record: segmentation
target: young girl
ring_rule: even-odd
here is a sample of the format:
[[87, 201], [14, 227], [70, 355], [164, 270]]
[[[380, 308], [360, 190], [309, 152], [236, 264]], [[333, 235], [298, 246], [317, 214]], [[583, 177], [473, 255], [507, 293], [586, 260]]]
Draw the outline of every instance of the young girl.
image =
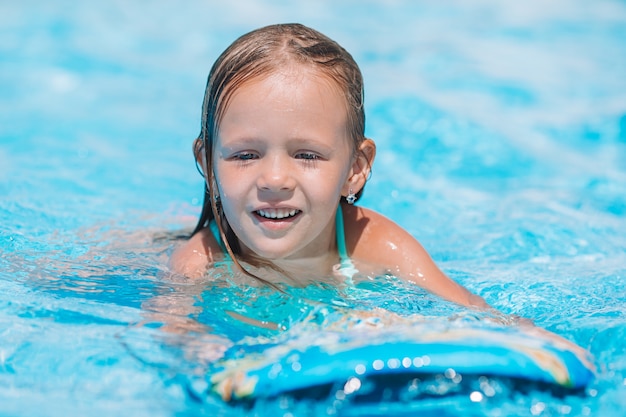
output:
[[375, 276], [387, 273], [408, 280], [441, 297], [466, 306], [485, 308], [487, 304], [442, 273], [419, 243], [409, 234], [390, 220], [371, 210], [355, 205], [369, 177], [376, 150], [374, 142], [364, 136], [363, 84], [360, 69], [347, 51], [323, 34], [299, 24], [284, 24], [265, 27], [242, 36], [223, 52], [211, 69], [203, 103], [201, 132], [192, 149], [206, 180], [202, 213], [190, 240], [175, 251], [171, 259], [172, 271], [191, 277], [201, 277], [217, 264], [227, 260], [248, 277], [275, 286], [277, 282], [345, 281], [357, 275]]

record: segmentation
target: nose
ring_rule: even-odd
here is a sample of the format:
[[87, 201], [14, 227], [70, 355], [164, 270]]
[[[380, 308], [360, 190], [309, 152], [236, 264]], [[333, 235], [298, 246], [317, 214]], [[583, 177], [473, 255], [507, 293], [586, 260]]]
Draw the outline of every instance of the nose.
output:
[[289, 165], [289, 158], [286, 156], [275, 155], [277, 156], [267, 157], [262, 165], [262, 170], [258, 178], [257, 185], [260, 190], [275, 192], [292, 190], [295, 186], [295, 180]]

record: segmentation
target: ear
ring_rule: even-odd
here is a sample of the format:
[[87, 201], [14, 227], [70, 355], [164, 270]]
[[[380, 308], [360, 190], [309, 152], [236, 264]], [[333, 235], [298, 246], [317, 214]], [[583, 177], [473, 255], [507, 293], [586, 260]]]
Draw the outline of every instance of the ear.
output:
[[366, 138], [360, 145], [356, 152], [348, 178], [342, 189], [342, 195], [347, 196], [351, 191], [356, 194], [363, 188], [370, 175], [376, 152], [376, 147], [375, 143], [372, 139]]
[[206, 158], [206, 154], [204, 151], [204, 146], [203, 142], [200, 138], [196, 138], [193, 143], [192, 148], [198, 169], [206, 179], [207, 167]]

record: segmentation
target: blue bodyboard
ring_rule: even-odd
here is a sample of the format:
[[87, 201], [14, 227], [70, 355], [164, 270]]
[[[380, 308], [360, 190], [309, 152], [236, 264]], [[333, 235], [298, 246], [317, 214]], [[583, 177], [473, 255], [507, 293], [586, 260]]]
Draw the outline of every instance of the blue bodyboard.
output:
[[380, 328], [364, 326], [345, 329], [309, 329], [280, 337], [245, 341], [233, 347], [223, 360], [218, 363], [208, 378], [211, 391], [227, 400], [239, 400], [274, 397], [294, 392], [305, 393], [313, 388], [327, 386], [343, 387], [349, 394], [359, 389], [367, 379], [384, 377], [388, 381], [432, 375], [445, 375], [450, 378], [459, 377], [468, 378], [486, 376], [499, 377], [537, 382], [567, 389], [581, 389], [588, 385], [594, 378], [594, 367], [589, 356], [569, 342], [532, 327], [525, 328], [499, 326], [453, 325], [441, 320], [424, 320], [420, 322]]

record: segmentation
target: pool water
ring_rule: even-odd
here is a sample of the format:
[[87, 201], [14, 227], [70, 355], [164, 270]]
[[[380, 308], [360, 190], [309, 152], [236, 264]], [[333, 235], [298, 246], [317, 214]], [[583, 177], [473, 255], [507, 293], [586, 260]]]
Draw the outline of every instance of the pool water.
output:
[[[577, 415], [624, 416], [626, 399], [626, 2], [619, 0], [506, 3], [494, 1], [301, 2], [240, 1], [236, 2], [193, 1], [182, 4], [163, 2], [0, 2], [0, 416], [131, 415], [135, 416], [222, 415]], [[321, 30], [345, 46], [361, 65], [366, 80], [367, 134], [377, 140], [378, 156], [362, 203], [394, 219], [419, 239], [444, 271], [504, 313], [521, 315], [591, 351], [599, 371], [596, 380], [582, 393], [554, 393], [528, 385], [523, 390], [495, 380], [498, 394], [472, 402], [467, 392], [415, 401], [352, 403], [334, 397], [298, 400], [285, 398], [233, 405], [207, 393], [206, 372], [212, 362], [235, 342], [247, 337], [272, 337], [279, 331], [242, 324], [235, 314], [249, 315], [290, 328], [321, 302], [330, 314], [382, 307], [401, 315], [463, 316], [468, 313], [389, 277], [378, 277], [351, 292], [322, 285], [291, 290], [291, 297], [262, 288], [239, 288], [222, 275], [211, 283], [169, 277], [166, 262], [178, 235], [190, 231], [200, 210], [202, 183], [191, 156], [191, 141], [198, 133], [204, 82], [214, 59], [236, 36], [267, 23], [298, 21]]]

